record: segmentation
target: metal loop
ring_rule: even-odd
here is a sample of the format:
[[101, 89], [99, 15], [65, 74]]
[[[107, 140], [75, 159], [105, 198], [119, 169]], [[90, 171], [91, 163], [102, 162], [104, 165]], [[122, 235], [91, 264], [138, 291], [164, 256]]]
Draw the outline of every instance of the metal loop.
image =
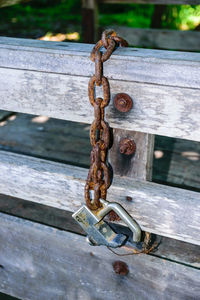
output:
[[87, 182], [85, 186], [85, 199], [87, 207], [92, 210], [96, 210], [101, 207], [101, 204], [99, 200], [100, 196], [100, 188], [99, 184], [96, 184], [96, 187], [95, 185], [93, 189], [94, 191], [94, 198], [93, 203], [90, 197], [90, 193], [91, 187], [90, 189], [90, 184]]
[[91, 105], [94, 106], [95, 102], [94, 86], [95, 85], [96, 77], [94, 74], [90, 79], [89, 81], [88, 88], [88, 94]]
[[104, 178], [104, 183], [106, 191], [108, 189], [110, 185], [109, 172], [108, 166], [104, 163], [102, 161], [101, 166], [102, 170], [103, 168]]
[[[110, 98], [109, 82], [108, 82], [107, 78], [103, 76], [102, 78], [102, 82], [103, 92], [104, 98], [101, 105], [102, 108], [108, 105]], [[91, 105], [94, 106], [95, 102], [95, 89], [96, 77], [97, 76], [93, 75], [90, 80], [88, 86], [88, 94]]]
[[103, 108], [108, 105], [110, 98], [110, 92], [109, 83], [107, 78], [103, 76], [102, 79], [103, 92], [104, 98], [101, 104], [102, 109]]
[[97, 42], [93, 48], [91, 52], [90, 58], [94, 63], [95, 61], [95, 54], [98, 50], [99, 52], [99, 50], [103, 45], [103, 44], [102, 40], [101, 40]]
[[103, 69], [102, 62], [102, 55], [100, 51], [96, 51], [95, 54], [95, 73], [96, 81], [96, 85], [99, 86], [102, 84], [102, 73]]
[[95, 135], [97, 127], [97, 125], [96, 120], [91, 124], [90, 131], [90, 140], [91, 144], [93, 147], [96, 146], [97, 142], [99, 142], [100, 148], [102, 150], [104, 150], [108, 148], [109, 146], [109, 141], [110, 135], [109, 128], [105, 121], [101, 120], [102, 134], [101, 138], [100, 140], [96, 140], [96, 136]]
[[107, 50], [108, 45], [109, 47], [108, 37], [111, 37], [116, 36], [116, 32], [112, 29], [108, 29], [106, 30], [102, 33], [102, 37], [101, 37], [103, 45]]
[[[95, 101], [94, 108], [94, 114], [96, 125], [96, 127], [99, 131], [101, 128], [101, 121], [102, 117], [101, 110], [101, 103], [96, 103]], [[101, 98], [97, 98], [96, 101], [101, 100], [99, 99], [103, 100], [101, 102], [104, 100]]]
[[[104, 62], [109, 59], [109, 58], [114, 50], [114, 49], [116, 45], [115, 41], [112, 39], [108, 39], [108, 43], [109, 43], [105, 53], [102, 56], [101, 61]], [[96, 52], [101, 52], [99, 51], [100, 49], [103, 45], [103, 43], [101, 39], [99, 42], [98, 41], [94, 47], [93, 47], [90, 58], [91, 58], [92, 61], [95, 62], [95, 58]]]
[[108, 60], [113, 52], [116, 45], [115, 41], [111, 39], [108, 39], [109, 43], [108, 47], [107, 47], [106, 51], [102, 56], [102, 62], [104, 62]]
[[128, 47], [128, 42], [124, 39], [118, 36], [112, 36], [111, 39], [115, 41], [115, 42], [120, 44], [121, 47]]

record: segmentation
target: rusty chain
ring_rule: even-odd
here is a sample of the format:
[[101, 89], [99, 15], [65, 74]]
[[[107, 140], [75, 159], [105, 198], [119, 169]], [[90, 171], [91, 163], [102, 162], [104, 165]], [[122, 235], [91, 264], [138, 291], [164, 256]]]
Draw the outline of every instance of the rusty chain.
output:
[[[110, 136], [109, 125], [104, 119], [104, 115], [105, 107], [109, 104], [110, 98], [110, 89], [108, 79], [103, 74], [103, 63], [108, 60], [117, 46], [127, 47], [128, 43], [122, 38], [118, 36], [114, 30], [108, 29], [103, 32], [102, 35], [101, 40], [96, 43], [91, 52], [90, 58], [95, 64], [95, 73], [89, 81], [88, 90], [88, 94], [90, 103], [94, 108], [94, 120], [91, 125], [90, 130], [90, 140], [92, 147], [90, 162], [90, 167], [85, 187], [85, 200], [87, 207], [91, 210], [98, 210], [101, 206], [100, 198], [106, 200], [107, 190], [110, 185], [110, 181], [109, 170], [107, 162], [107, 154], [110, 144]], [[133, 254], [144, 253], [148, 253], [156, 247], [150, 247], [151, 239], [151, 233], [145, 233], [145, 238], [143, 243], [142, 250], [134, 250]], [[102, 86], [103, 90], [103, 98], [95, 96], [95, 86]], [[104, 53], [100, 51], [103, 46], [106, 50]], [[91, 191], [93, 191], [93, 199], [91, 199]]]
[[[104, 119], [104, 111], [110, 100], [110, 89], [108, 79], [103, 74], [103, 63], [109, 59], [117, 45], [128, 46], [128, 42], [117, 36], [115, 30], [107, 30], [102, 33], [102, 38], [94, 47], [91, 53], [91, 59], [95, 64], [95, 75], [92, 76], [89, 82], [88, 91], [89, 100], [94, 109], [94, 120], [90, 129], [90, 139], [92, 147], [90, 167], [85, 187], [85, 201], [89, 209], [95, 210], [101, 207], [100, 198], [106, 200], [107, 189], [109, 188], [110, 182], [109, 169], [107, 163], [107, 153], [110, 143], [110, 135], [109, 126]], [[102, 86], [103, 90], [103, 99], [99, 97], [95, 97], [95, 86]], [[100, 50], [103, 46], [106, 50], [103, 54]], [[91, 200], [91, 190], [94, 193], [93, 200]]]

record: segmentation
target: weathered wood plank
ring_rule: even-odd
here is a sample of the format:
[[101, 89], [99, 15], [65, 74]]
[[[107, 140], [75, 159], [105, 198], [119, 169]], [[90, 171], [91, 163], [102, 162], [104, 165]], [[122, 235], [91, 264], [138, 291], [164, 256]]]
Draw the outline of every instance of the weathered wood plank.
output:
[[200, 247], [192, 244], [186, 243], [179, 241], [167, 238], [163, 238], [160, 245], [159, 246], [158, 250], [153, 254], [157, 257], [165, 258], [169, 260], [175, 261], [183, 264], [195, 267], [200, 269]]
[[82, 300], [99, 299], [121, 299], [125, 298], [129, 300], [140, 299], [147, 299], [151, 300], [160, 299], [198, 299], [200, 291], [200, 284], [199, 270], [170, 262], [166, 262], [158, 258], [146, 255], [140, 255], [123, 257], [123, 261], [127, 263], [129, 269], [129, 273], [126, 277], [120, 276], [114, 273], [112, 263], [118, 259], [104, 247], [91, 247], [86, 243], [84, 238], [77, 235], [21, 219], [2, 214], [0, 214], [0, 237], [1, 241], [0, 248], [0, 261], [1, 265], [0, 280], [0, 290], [5, 293], [24, 299], [36, 300], [37, 299], [78, 299]]
[[166, 183], [166, 182], [170, 185], [176, 185], [183, 187], [192, 188], [200, 191], [200, 143], [180, 139], [176, 139], [164, 137], [156, 137], [155, 150], [153, 167], [153, 177], [154, 181], [161, 183]]
[[[199, 114], [200, 110], [199, 93], [199, 89], [179, 88], [132, 82], [110, 80], [111, 92], [112, 97], [117, 93], [125, 91], [132, 97], [134, 104], [133, 109], [125, 115], [116, 111], [112, 101], [106, 110], [106, 117], [111, 127], [145, 132], [153, 134], [157, 134], [189, 139], [200, 141], [200, 133]], [[92, 107], [89, 103], [87, 93], [88, 77], [67, 76], [62, 74], [54, 74], [43, 72], [28, 71], [0, 68], [0, 74], [1, 78], [0, 83], [0, 108], [2, 109], [34, 114], [42, 114], [47, 116], [79, 122], [90, 123], [93, 121], [93, 111]]]
[[[0, 136], [0, 149], [29, 155], [39, 157], [50, 160], [58, 161], [70, 164], [88, 168], [90, 161], [90, 154], [91, 148], [89, 138], [89, 125], [80, 123], [48, 118], [49, 117], [21, 114], [17, 114], [15, 120], [13, 116], [9, 117], [5, 122], [1, 123]], [[155, 150], [153, 168], [153, 176], [152, 180], [161, 183], [166, 183], [171, 185], [175, 184], [181, 187], [184, 186], [191, 188], [200, 189], [200, 143], [186, 140], [156, 136]], [[135, 171], [139, 175], [134, 161], [133, 175]], [[117, 139], [113, 138], [116, 142], [116, 150], [118, 152]], [[118, 170], [115, 168], [114, 173]], [[140, 133], [141, 137], [144, 134]], [[145, 154], [143, 156], [145, 160]], [[145, 180], [149, 178], [147, 176]]]
[[[135, 49], [129, 49], [117, 50], [109, 61], [105, 63], [104, 74], [110, 78], [123, 81], [111, 81], [111, 91], [113, 96], [116, 92], [128, 91], [133, 98], [135, 106], [131, 113], [127, 114], [126, 119], [121, 114], [117, 114], [113, 108], [109, 106], [108, 117], [111, 124], [114, 128], [130, 129], [154, 134], [169, 135], [177, 137], [199, 140], [199, 124], [198, 120], [199, 104], [199, 89], [200, 53], [190, 53]], [[41, 113], [55, 117], [72, 119], [76, 121], [91, 122], [90, 107], [89, 116], [85, 117], [86, 107], [80, 100], [86, 101], [88, 79], [84, 76], [90, 76], [94, 71], [94, 65], [88, 58], [92, 45], [65, 43], [55, 43], [16, 39], [0, 38], [0, 62], [2, 78], [1, 83], [2, 97], [7, 100], [8, 96], [10, 101], [1, 100], [2, 108], [9, 110], [10, 106], [17, 111], [40, 114]], [[72, 105], [71, 97], [75, 98]], [[15, 100], [20, 98], [20, 104]], [[75, 100], [77, 96], [78, 105]], [[55, 106], [52, 108], [52, 101]]]
[[132, 4], [130, 3], [141, 4], [161, 4], [165, 5], [174, 4], [181, 4], [179, 5], [185, 4], [196, 5], [200, 4], [200, 1], [198, 0], [100, 0], [100, 2], [105, 3], [122, 4], [127, 3]]
[[[196, 244], [200, 244], [199, 224], [200, 206], [200, 194], [198, 193], [148, 182], [144, 182], [134, 181], [126, 177], [121, 177], [115, 176], [113, 183], [108, 192], [108, 200], [120, 202], [138, 222], [143, 230], [157, 234]], [[63, 209], [70, 211], [74, 211], [80, 207], [83, 203], [84, 186], [88, 170], [80, 168], [17, 154], [1, 151], [0, 154], [0, 193]], [[125, 200], [127, 196], [131, 197], [132, 201]]]
[[[154, 140], [154, 136], [148, 134], [131, 131], [122, 130], [118, 129], [113, 129], [113, 145], [109, 152], [109, 159], [115, 175], [124, 176], [130, 177], [130, 178], [138, 180], [145, 180], [152, 181], [152, 166], [153, 160]], [[125, 138], [127, 138], [134, 141], [136, 145], [136, 151], [134, 155], [124, 155], [120, 153], [119, 148], [120, 141]]]
[[133, 28], [121, 26], [112, 26], [117, 32], [121, 36], [125, 37], [129, 41], [129, 45], [135, 46], [146, 47], [161, 49], [177, 50], [190, 51], [200, 51], [200, 32], [196, 31], [184, 31], [176, 30], [154, 29]]
[[[72, 213], [57, 208], [44, 205], [21, 199], [0, 194], [0, 211], [9, 214], [27, 219], [31, 221], [38, 222], [46, 225], [80, 234], [84, 234], [81, 228], [77, 223], [72, 217]], [[186, 265], [200, 269], [200, 247], [196, 245], [191, 244], [176, 240], [158, 236], [156, 240], [161, 241], [157, 250], [153, 253], [151, 255], [162, 258], [166, 258], [182, 264]]]
[[[136, 82], [166, 85], [173, 86], [195, 88], [199, 88], [200, 78], [199, 74], [200, 58], [200, 53], [196, 53], [178, 52], [146, 49], [130, 48], [118, 48], [112, 55], [110, 59], [104, 63], [104, 72], [105, 76], [111, 79], [116, 80], [134, 81]], [[69, 75], [86, 76], [90, 76], [94, 74], [94, 64], [89, 58], [93, 45], [74, 43], [51, 42], [25, 39], [18, 39], [14, 38], [0, 37], [0, 67], [56, 73]], [[190, 73], [190, 77], [185, 75]]]
[[44, 158], [50, 160], [58, 161], [70, 164], [88, 168], [90, 163], [90, 155], [91, 147], [89, 137], [89, 125], [80, 123], [48, 118], [49, 117], [21, 114], [15, 114], [17, 115], [7, 119], [6, 122], [0, 123], [0, 149], [24, 154]]

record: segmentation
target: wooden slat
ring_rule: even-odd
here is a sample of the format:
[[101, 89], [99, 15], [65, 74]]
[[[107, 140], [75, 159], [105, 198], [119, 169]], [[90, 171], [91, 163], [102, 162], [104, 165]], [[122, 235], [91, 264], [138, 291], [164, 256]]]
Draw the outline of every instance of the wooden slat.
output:
[[133, 28], [121, 26], [109, 26], [116, 30], [119, 35], [124, 37], [129, 41], [129, 45], [136, 46], [151, 48], [175, 50], [192, 51], [200, 51], [200, 31], [184, 31], [176, 30], [154, 29]]
[[[57, 208], [44, 205], [21, 199], [0, 194], [0, 211], [4, 213], [9, 214], [27, 219], [34, 222], [38, 222], [46, 225], [76, 233], [84, 235], [82, 228], [78, 224], [72, 217], [72, 213]], [[200, 248], [199, 246], [184, 242], [173, 239], [157, 236], [157, 241], [161, 241], [158, 248], [151, 255], [158, 257], [163, 258], [186, 265], [200, 269]]]
[[[113, 96], [117, 93], [126, 91], [133, 99], [134, 103], [134, 107], [130, 113], [125, 115], [118, 113], [114, 107], [112, 101], [106, 110], [106, 117], [111, 127], [145, 132], [153, 134], [157, 134], [200, 141], [199, 114], [200, 106], [199, 97], [200, 89], [179, 88], [137, 83], [136, 82], [116, 81], [110, 80], [111, 90]], [[42, 114], [47, 116], [79, 122], [90, 123], [94, 120], [92, 107], [89, 103], [87, 93], [88, 78], [62, 75], [39, 72], [27, 71], [0, 68], [0, 74], [1, 78], [0, 83], [0, 108], [20, 112], [34, 114]]]
[[181, 187], [186, 187], [191, 189], [195, 189], [200, 191], [200, 143], [186, 140], [163, 137], [157, 136], [155, 146], [155, 152], [153, 166], [153, 177], [154, 181], [161, 183], [166, 183], [170, 185], [177, 185]]
[[181, 4], [179, 5], [185, 4], [196, 5], [200, 4], [200, 1], [198, 0], [100, 0], [100, 2], [105, 3], [122, 4], [128, 3], [131, 4], [131, 3], [138, 4], [161, 4], [165, 5], [174, 4]]
[[[199, 126], [199, 112], [200, 108], [199, 97], [200, 75], [200, 53], [183, 53], [164, 51], [133, 49], [129, 49], [118, 49], [111, 59], [105, 63], [104, 74], [110, 78], [111, 92], [112, 96], [119, 92], [126, 92], [132, 96], [134, 103], [134, 107], [131, 112], [125, 115], [116, 112], [111, 103], [107, 110], [107, 119], [112, 127], [183, 138], [200, 141]], [[93, 111], [88, 101], [87, 92], [88, 77], [94, 73], [94, 65], [89, 59], [89, 53], [91, 49], [91, 45], [64, 43], [53, 43], [49, 42], [0, 38], [0, 77], [0, 105], [1, 109], [37, 114], [42, 114], [58, 118], [89, 123], [93, 120]]]
[[[142, 229], [157, 234], [177, 239], [196, 244], [200, 244], [199, 224], [200, 206], [200, 193], [159, 185], [154, 183], [134, 181], [128, 178], [115, 176], [112, 186], [108, 189], [108, 200], [120, 202], [138, 222]], [[63, 209], [70, 211], [76, 211], [83, 203], [84, 186], [88, 170], [80, 168], [17, 154], [1, 151], [0, 154], [0, 193]], [[132, 197], [132, 201], [125, 200], [127, 196]]]
[[[57, 161], [88, 168], [90, 161], [90, 155], [91, 147], [89, 137], [89, 125], [80, 123], [48, 118], [43, 116], [38, 117], [33, 115], [17, 114], [14, 120], [14, 116], [10, 117], [4, 122], [0, 124], [0, 149], [18, 153], [22, 153], [50, 160]], [[161, 136], [156, 136], [155, 151], [155, 155], [160, 155], [155, 157], [153, 165], [153, 181], [159, 181], [159, 183], [166, 183], [170, 185], [176, 184], [180, 187], [185, 186], [191, 189], [195, 188], [200, 190], [200, 143], [186, 140], [169, 138]], [[136, 173], [142, 175], [136, 167], [135, 157], [132, 158], [135, 167], [130, 172], [126, 169], [123, 174], [127, 176]], [[117, 152], [119, 148], [115, 137], [116, 145], [115, 151]], [[144, 139], [144, 144], [147, 145], [147, 140]], [[150, 167], [146, 174], [147, 176], [150, 172]], [[137, 136], [137, 143], [141, 144], [139, 140]], [[123, 163], [120, 159], [121, 167], [123, 167]], [[150, 177], [141, 177], [146, 180]], [[115, 142], [110, 151], [115, 147]], [[116, 136], [116, 130], [114, 130], [114, 136]], [[116, 174], [117, 170], [115, 167], [114, 173]], [[139, 134], [144, 137], [145, 135], [141, 133]], [[142, 157], [145, 159], [145, 152]], [[131, 135], [131, 130], [127, 132]]]
[[128, 256], [121, 259], [128, 265], [129, 273], [125, 278], [114, 273], [112, 263], [119, 259], [115, 256], [104, 247], [94, 247], [90, 246], [86, 243], [84, 238], [77, 235], [7, 215], [0, 214], [0, 261], [1, 265], [0, 280], [0, 291], [10, 294], [19, 298], [28, 300], [45, 299], [78, 299], [83, 300], [99, 299], [112, 300], [125, 298], [129, 300], [139, 299], [143, 300], [147, 299], [151, 300], [160, 299], [198, 299], [200, 288], [199, 270], [170, 262], [166, 262], [158, 258], [145, 255]]
[[[196, 53], [179, 52], [132, 48], [118, 48], [112, 55], [110, 59], [104, 64], [104, 75], [115, 80], [133, 81], [137, 82], [194, 88], [199, 88], [200, 79], [199, 78], [200, 54]], [[0, 67], [56, 73], [69, 75], [86, 76], [90, 76], [94, 74], [94, 63], [89, 58], [93, 45], [77, 43], [71, 43], [51, 42], [35, 40], [0, 37]], [[187, 72], [191, 76], [186, 76]]]

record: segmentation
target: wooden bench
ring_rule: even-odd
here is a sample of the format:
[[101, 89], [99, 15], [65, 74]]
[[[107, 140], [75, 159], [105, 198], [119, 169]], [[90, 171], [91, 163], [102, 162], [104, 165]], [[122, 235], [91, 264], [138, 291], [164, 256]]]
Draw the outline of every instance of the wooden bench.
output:
[[[123, 278], [113, 273], [112, 262], [119, 259], [103, 247], [92, 247], [87, 244], [79, 229], [71, 219], [71, 213], [83, 204], [83, 191], [88, 169], [7, 151], [0, 151], [0, 192], [5, 203], [17, 203], [20, 197], [24, 206], [31, 202], [38, 203], [41, 211], [45, 214], [47, 205], [52, 215], [66, 220], [66, 227], [59, 229], [3, 213], [1, 213], [0, 248], [0, 291], [24, 299], [121, 299], [125, 297], [129, 299], [198, 299], [200, 293], [199, 260], [200, 231], [199, 227], [200, 207], [200, 196], [198, 192], [178, 188], [151, 182], [152, 158], [155, 134], [191, 140], [200, 142], [199, 102], [200, 82], [200, 53], [173, 52], [131, 48], [116, 50], [110, 59], [104, 66], [104, 75], [109, 78], [111, 87], [111, 102], [106, 111], [106, 117], [114, 133], [114, 142], [110, 155], [110, 160], [115, 174], [113, 184], [108, 191], [108, 200], [120, 202], [138, 222], [142, 229], [164, 237], [164, 241], [155, 254], [123, 257], [129, 268], [129, 275]], [[88, 58], [93, 45], [37, 41], [0, 37], [0, 109], [11, 111], [40, 115], [89, 124], [93, 121], [93, 112], [87, 97], [87, 81], [94, 71], [93, 63]], [[133, 98], [134, 108], [126, 115], [120, 114], [114, 107], [112, 101], [114, 94], [125, 91]], [[126, 160], [119, 154], [118, 143], [121, 138], [127, 136], [135, 140], [137, 147], [135, 156]], [[127, 201], [127, 197], [131, 197], [133, 201]]]

